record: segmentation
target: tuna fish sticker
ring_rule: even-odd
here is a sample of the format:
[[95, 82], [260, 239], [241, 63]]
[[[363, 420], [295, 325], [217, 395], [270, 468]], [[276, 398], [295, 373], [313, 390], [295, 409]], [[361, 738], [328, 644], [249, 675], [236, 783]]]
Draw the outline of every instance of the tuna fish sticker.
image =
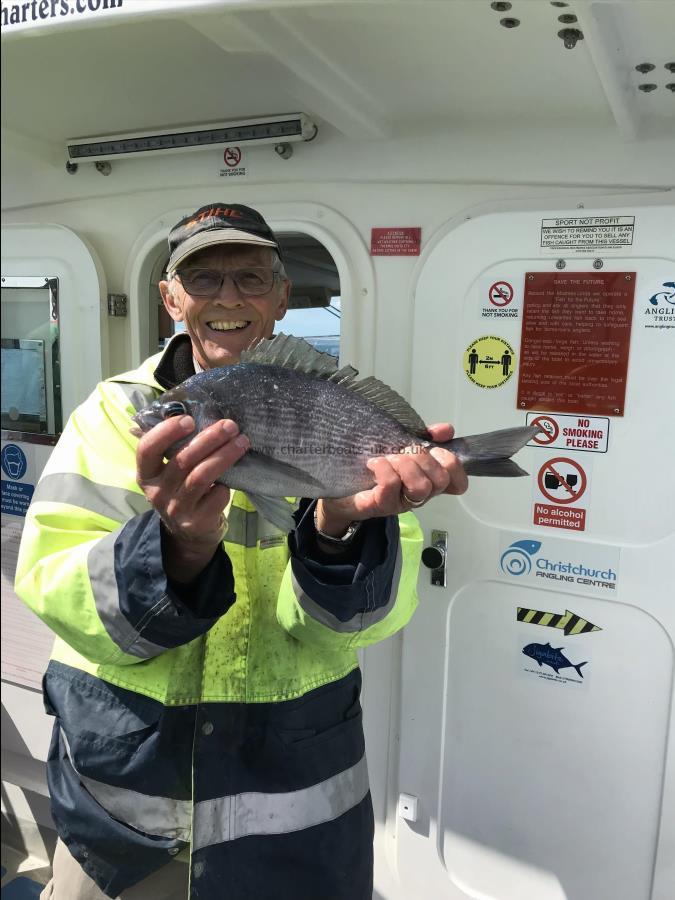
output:
[[529, 679], [536, 678], [542, 681], [588, 688], [591, 658], [588, 641], [584, 645], [583, 638], [566, 638], [562, 633], [547, 641], [545, 636], [521, 632], [518, 637], [518, 665], [521, 675]]

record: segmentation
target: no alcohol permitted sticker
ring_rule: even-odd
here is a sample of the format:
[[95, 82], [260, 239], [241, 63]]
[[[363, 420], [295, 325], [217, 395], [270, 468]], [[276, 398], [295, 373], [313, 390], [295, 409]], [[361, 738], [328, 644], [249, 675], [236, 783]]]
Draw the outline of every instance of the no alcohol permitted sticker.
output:
[[[589, 480], [588, 467], [569, 457], [558, 456], [549, 459], [540, 467], [536, 479], [533, 524], [579, 531], [584, 531], [586, 526]], [[584, 506], [579, 505], [583, 497]]]
[[557, 457], [546, 462], [541, 468], [538, 474], [538, 485], [544, 497], [552, 501], [563, 504], [573, 504], [578, 502], [585, 492], [587, 485], [587, 478], [584, 469], [574, 460], [563, 457]]

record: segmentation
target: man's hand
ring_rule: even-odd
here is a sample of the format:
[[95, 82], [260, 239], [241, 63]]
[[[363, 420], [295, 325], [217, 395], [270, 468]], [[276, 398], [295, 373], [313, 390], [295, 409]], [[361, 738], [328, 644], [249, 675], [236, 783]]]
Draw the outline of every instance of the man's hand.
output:
[[148, 500], [160, 516], [164, 526], [163, 549], [164, 569], [176, 581], [187, 583], [199, 574], [212, 558], [225, 533], [226, 524], [223, 512], [229, 501], [230, 492], [227, 486], [214, 482], [242, 457], [250, 445], [248, 439], [239, 433], [238, 427], [232, 420], [220, 420], [198, 434], [169, 461], [165, 463], [164, 456], [170, 446], [194, 431], [195, 423], [190, 416], [169, 418], [148, 432], [140, 439], [137, 451], [137, 481]]
[[[335, 536], [342, 536], [351, 522], [376, 517], [395, 515], [423, 505], [430, 499], [440, 494], [463, 494], [468, 486], [468, 479], [457, 456], [451, 452], [440, 448], [433, 448], [428, 451], [395, 454], [368, 460], [368, 466], [377, 481], [375, 487], [347, 498], [319, 500], [317, 507], [317, 523], [320, 531]], [[429, 426], [428, 430], [435, 441], [444, 442], [452, 439], [455, 431], [451, 425], [444, 423]]]

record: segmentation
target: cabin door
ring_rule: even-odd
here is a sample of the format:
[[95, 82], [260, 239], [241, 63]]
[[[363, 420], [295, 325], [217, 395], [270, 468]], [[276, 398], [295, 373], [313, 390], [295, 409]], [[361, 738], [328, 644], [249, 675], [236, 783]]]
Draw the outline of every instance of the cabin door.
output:
[[[13, 588], [17, 555], [25, 514], [39, 477], [69, 414], [86, 397], [105, 372], [103, 362], [107, 354], [107, 318], [105, 284], [90, 250], [74, 232], [58, 225], [11, 225], [2, 228], [2, 609], [3, 781], [46, 793], [43, 766], [31, 767], [30, 759], [46, 760], [51, 723], [43, 711], [40, 688], [54, 636], [15, 596]], [[17, 817], [31, 817], [22, 799], [13, 797]]]
[[451, 223], [422, 258], [415, 296], [412, 404], [427, 421], [453, 421], [460, 436], [539, 421], [544, 431], [516, 457], [529, 475], [511, 479], [473, 478], [464, 498], [439, 498], [419, 513], [428, 547], [433, 530], [448, 533], [446, 586], [432, 586], [432, 572], [423, 568], [419, 581], [420, 606], [403, 635], [398, 789], [408, 796], [398, 805], [396, 859], [404, 896], [454, 900], [471, 896], [499, 900], [645, 900], [671, 897], [675, 847], [675, 759], [668, 752], [675, 632], [673, 581], [675, 482], [672, 472], [675, 425], [671, 374], [675, 351], [675, 209], [619, 197], [606, 205], [492, 213]]

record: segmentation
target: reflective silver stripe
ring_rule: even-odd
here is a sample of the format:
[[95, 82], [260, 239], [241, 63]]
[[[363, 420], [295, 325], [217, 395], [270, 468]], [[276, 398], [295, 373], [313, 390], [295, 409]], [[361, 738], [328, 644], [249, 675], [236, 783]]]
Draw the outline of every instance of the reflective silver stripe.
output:
[[307, 788], [287, 793], [247, 792], [194, 803], [193, 850], [251, 835], [266, 835], [288, 833], [306, 829], [338, 818], [363, 800], [369, 789], [366, 759], [365, 754], [356, 765], [324, 781]]
[[113, 382], [121, 389], [136, 411], [143, 408], [153, 401], [158, 395], [158, 391], [144, 384], [117, 382]]
[[228, 529], [225, 540], [229, 542], [248, 547], [255, 547], [257, 543], [258, 537], [257, 531], [258, 525], [258, 516], [256, 512], [249, 512], [233, 505], [231, 505], [227, 515], [228, 525]]
[[81, 783], [100, 805], [112, 816], [122, 822], [146, 834], [189, 842], [191, 833], [192, 801], [149, 795], [111, 785], [82, 775], [75, 766], [68, 741], [64, 731], [60, 729], [69, 760]]
[[51, 502], [64, 503], [82, 508], [116, 521], [125, 522], [131, 517], [146, 512], [152, 508], [150, 504], [142, 493], [97, 483], [80, 474], [68, 473], [55, 473], [46, 476], [40, 481], [33, 496], [33, 502]]
[[273, 541], [282, 544], [286, 542], [286, 535], [255, 511], [247, 511], [232, 504], [227, 514], [228, 520], [228, 529], [225, 540], [249, 548], [255, 547], [259, 541], [265, 541], [267, 546], [273, 546]]
[[396, 601], [402, 566], [402, 548], [399, 540], [389, 597], [383, 606], [373, 609], [374, 600], [373, 581], [372, 573], [366, 576], [365, 583], [367, 607], [347, 621], [341, 621], [310, 597], [303, 589], [292, 571], [291, 578], [296, 598], [302, 609], [315, 620], [338, 633], [354, 633], [363, 631], [385, 618], [393, 607]]
[[141, 636], [143, 628], [150, 619], [159, 614], [171, 604], [167, 596], [162, 597], [145, 615], [136, 627], [132, 626], [120, 610], [118, 589], [115, 575], [114, 552], [115, 542], [118, 535], [117, 531], [100, 539], [90, 550], [88, 556], [88, 570], [97, 611], [109, 636], [123, 652], [143, 659], [156, 656], [164, 652], [168, 648], [157, 645]]

